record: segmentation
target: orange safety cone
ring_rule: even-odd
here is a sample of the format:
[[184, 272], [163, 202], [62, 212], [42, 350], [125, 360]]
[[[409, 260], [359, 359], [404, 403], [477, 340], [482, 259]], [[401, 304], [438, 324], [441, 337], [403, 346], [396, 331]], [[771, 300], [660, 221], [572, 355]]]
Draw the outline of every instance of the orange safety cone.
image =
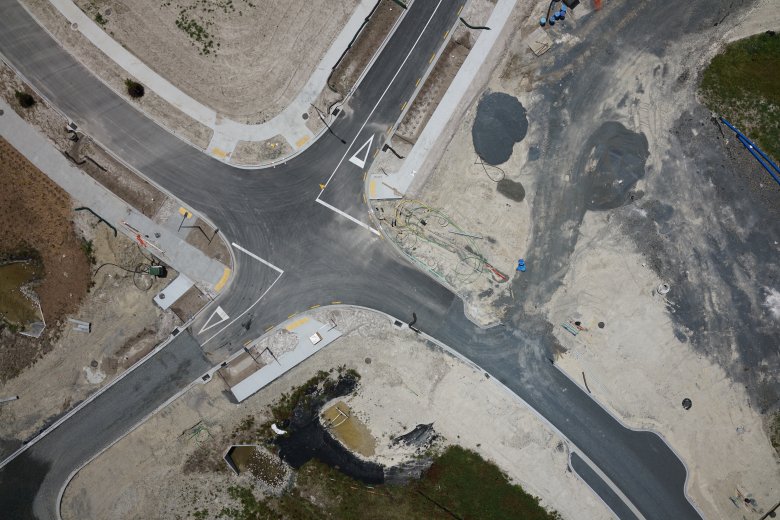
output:
[[597, 10], [601, 9], [602, 5], [602, 0], [593, 0], [594, 8]]

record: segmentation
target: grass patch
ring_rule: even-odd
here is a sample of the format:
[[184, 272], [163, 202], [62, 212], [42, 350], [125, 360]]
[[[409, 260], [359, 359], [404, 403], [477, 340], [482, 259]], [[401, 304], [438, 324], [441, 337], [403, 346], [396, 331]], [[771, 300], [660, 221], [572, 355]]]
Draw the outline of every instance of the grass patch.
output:
[[700, 92], [707, 107], [727, 119], [755, 142], [776, 162], [780, 157], [780, 35], [771, 31], [730, 43], [723, 53], [716, 56], [703, 73]]
[[780, 412], [776, 412], [772, 417], [770, 425], [770, 438], [773, 448], [780, 454]]
[[297, 475], [296, 487], [279, 497], [258, 499], [251, 488], [236, 486], [228, 490], [229, 496], [237, 502], [237, 506], [222, 508], [218, 517], [230, 520], [243, 520], [253, 518], [279, 518], [300, 520], [334, 518], [342, 520], [423, 518], [428, 519], [470, 519], [491, 520], [495, 519], [552, 520], [560, 519], [559, 513], [546, 511], [535, 498], [527, 493], [519, 486], [511, 484], [505, 474], [493, 464], [484, 460], [476, 453], [453, 445], [437, 458], [422, 480], [401, 486], [386, 485], [370, 487], [356, 481], [336, 470], [316, 461], [312, 461], [303, 466]]

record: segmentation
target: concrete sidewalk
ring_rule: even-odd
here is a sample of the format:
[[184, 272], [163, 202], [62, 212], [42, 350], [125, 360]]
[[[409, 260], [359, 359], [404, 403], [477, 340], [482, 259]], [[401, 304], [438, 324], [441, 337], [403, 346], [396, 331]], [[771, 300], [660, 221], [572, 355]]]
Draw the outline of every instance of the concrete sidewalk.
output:
[[518, 0], [498, 0], [486, 25], [492, 29], [482, 31], [458, 72], [401, 167], [395, 172], [372, 174], [369, 183], [370, 198], [375, 200], [394, 199], [400, 198], [409, 190], [419, 189], [425, 181], [425, 176], [415, 176], [418, 172], [431, 170], [434, 165], [428, 159], [431, 151], [441, 139], [448, 138], [446, 128], [462, 107], [463, 102], [471, 84], [481, 71], [488, 55], [501, 35]]
[[224, 162], [229, 162], [231, 155], [239, 141], [259, 142], [282, 135], [292, 147], [295, 155], [314, 142], [317, 136], [306, 125], [301, 114], [307, 113], [325, 87], [329, 74], [375, 4], [377, 0], [362, 0], [318, 65], [306, 84], [294, 100], [284, 111], [265, 123], [254, 125], [239, 123], [218, 115], [216, 111], [189, 96], [145, 64], [107, 34], [71, 0], [50, 0], [51, 4], [67, 19], [69, 23], [93, 44], [124, 70], [166, 101], [200, 123], [213, 130], [212, 139], [206, 151], [212, 156]]
[[19, 116], [4, 100], [0, 99], [0, 110], [4, 111], [0, 119], [0, 135], [37, 167], [81, 204], [89, 208], [139, 244], [143, 243], [146, 250], [195, 282], [200, 288], [213, 296], [223, 289], [232, 271], [228, 267], [206, 255], [177, 236], [167, 228], [157, 224], [136, 210], [74, 165], [41, 134]]

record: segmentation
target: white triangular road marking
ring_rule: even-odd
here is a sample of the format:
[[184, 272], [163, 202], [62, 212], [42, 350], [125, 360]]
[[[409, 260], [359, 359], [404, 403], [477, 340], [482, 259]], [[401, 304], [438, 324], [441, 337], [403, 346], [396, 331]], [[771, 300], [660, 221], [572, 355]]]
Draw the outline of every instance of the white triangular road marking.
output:
[[[228, 315], [219, 305], [208, 319], [199, 333], [200, 334], [229, 319]], [[217, 315], [220, 319], [211, 324], [211, 322], [215, 317]]]
[[[367, 142], [357, 150], [357, 152], [348, 160], [352, 163], [356, 165], [361, 168], [364, 168], [369, 154], [371, 145], [373, 141], [373, 136], [372, 134]], [[361, 160], [358, 156], [365, 148], [365, 156]]]

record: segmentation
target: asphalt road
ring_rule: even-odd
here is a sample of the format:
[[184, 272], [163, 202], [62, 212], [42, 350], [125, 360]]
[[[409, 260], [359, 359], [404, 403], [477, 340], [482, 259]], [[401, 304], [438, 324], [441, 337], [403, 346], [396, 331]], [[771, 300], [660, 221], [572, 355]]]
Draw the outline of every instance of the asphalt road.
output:
[[[317, 197], [362, 222], [368, 222], [363, 201], [363, 171], [347, 159], [373, 136], [369, 159], [382, 143], [384, 132], [397, 118], [431, 56], [455, 21], [460, 1], [417, 1], [332, 129], [347, 145], [328, 133], [297, 158], [275, 168], [253, 171], [234, 169], [208, 157], [163, 130], [97, 80], [48, 36], [14, 0], [0, 0], [0, 52], [45, 96], [97, 140], [143, 174], [212, 219], [227, 239], [277, 267], [278, 271], [240, 251], [236, 251], [236, 277], [217, 302], [231, 318], [224, 324], [201, 333], [202, 321], [191, 327], [194, 338], [208, 354], [218, 357], [238, 349], [246, 339], [260, 336], [265, 328], [311, 306], [336, 301], [373, 308], [407, 321], [415, 311], [418, 327], [472, 359], [536, 409], [593, 460], [647, 518], [682, 519], [699, 517], [684, 495], [685, 468], [671, 450], [655, 434], [628, 431], [547, 361], [548, 344], [540, 346], [536, 332], [517, 326], [480, 331], [464, 317], [461, 303], [451, 292], [404, 261], [386, 241], [316, 201]], [[71, 419], [0, 471], [0, 510], [14, 512], [13, 518], [55, 518], [57, 489], [66, 484], [66, 476], [188, 382], [201, 376], [207, 364], [188, 336], [181, 336], [155, 358], [79, 412], [78, 420]], [[587, 478], [597, 492], [607, 487], [596, 478]], [[328, 183], [321, 194], [319, 183]]]

